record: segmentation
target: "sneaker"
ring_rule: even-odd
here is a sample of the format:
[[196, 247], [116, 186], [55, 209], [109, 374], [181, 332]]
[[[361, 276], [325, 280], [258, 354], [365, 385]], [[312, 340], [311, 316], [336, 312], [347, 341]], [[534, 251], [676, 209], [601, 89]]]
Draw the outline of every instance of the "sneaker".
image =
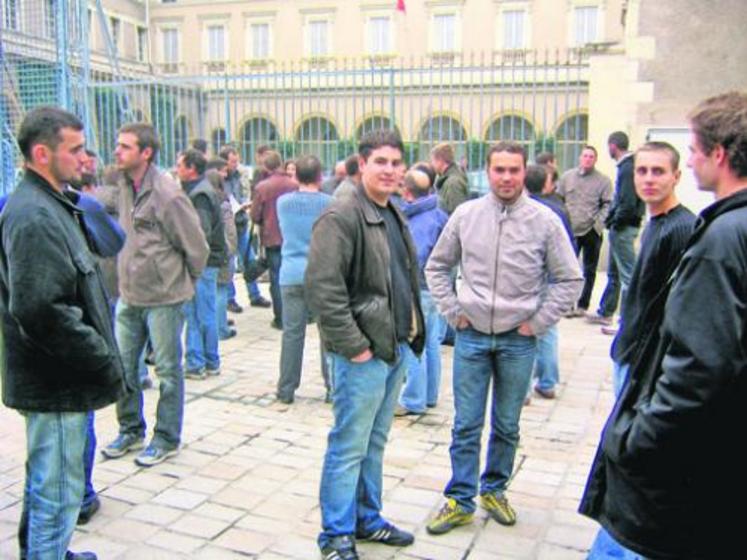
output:
[[207, 376], [206, 369], [202, 368], [198, 370], [185, 370], [184, 374], [185, 378], [197, 380], [204, 380]]
[[352, 535], [341, 535], [331, 539], [322, 547], [320, 547], [322, 559], [325, 560], [359, 560]]
[[587, 308], [582, 308], [578, 307], [571, 310], [565, 314], [566, 319], [567, 318], [575, 318], [582, 317], [586, 316], [587, 312]]
[[235, 326], [235, 321], [232, 319], [228, 318], [226, 322], [229, 327]]
[[166, 449], [155, 446], [151, 443], [141, 454], [136, 457], [134, 461], [137, 465], [145, 467], [150, 467], [165, 461], [165, 460], [178, 454], [178, 448], [170, 449]]
[[500, 496], [493, 492], [488, 492], [480, 496], [481, 505], [490, 515], [494, 520], [503, 525], [510, 526], [516, 524], [516, 514], [512, 507], [508, 504], [508, 499], [504, 496]]
[[227, 340], [232, 338], [236, 336], [237, 335], [237, 331], [233, 328], [229, 328], [226, 332], [220, 334], [219, 339], [222, 340]]
[[250, 305], [253, 307], [267, 308], [271, 307], [271, 302], [266, 299], [265, 298], [260, 296], [260, 297], [255, 299], [250, 302]]
[[534, 388], [534, 392], [540, 396], [546, 399], [555, 399], [556, 395], [554, 388], [544, 389], [536, 385]]
[[83, 525], [87, 524], [90, 520], [100, 508], [101, 503], [99, 498], [96, 495], [93, 500], [88, 504], [82, 505], [80, 509], [79, 514], [77, 521], [77, 525]]
[[294, 395], [286, 396], [278, 394], [276, 397], [278, 401], [284, 404], [292, 404], [294, 401]]
[[406, 531], [400, 529], [388, 523], [383, 527], [373, 532], [367, 534], [360, 532], [356, 532], [356, 540], [375, 542], [392, 546], [408, 546], [414, 542], [414, 535]]
[[232, 300], [227, 303], [227, 309], [229, 312], [239, 314], [243, 312], [243, 307], [239, 305], [236, 301]]
[[423, 414], [422, 412], [418, 412], [412, 411], [406, 408], [401, 405], [397, 405], [394, 411], [394, 416], [396, 417], [415, 416], [419, 416]]
[[618, 327], [612, 326], [606, 326], [606, 325], [601, 327], [601, 332], [606, 335], [613, 336], [617, 335], [618, 331]]
[[209, 367], [204, 370], [207, 377], [208, 376], [217, 376], [221, 374], [220, 366], [216, 366], [218, 367]]
[[128, 433], [120, 433], [115, 440], [100, 450], [103, 455], [108, 458], [118, 458], [123, 456], [129, 452], [141, 449], [144, 447], [144, 438]]
[[586, 314], [586, 321], [591, 324], [608, 325], [612, 325], [613, 319], [611, 316], [607, 317], [597, 313], [592, 314]]
[[473, 519], [473, 513], [467, 512], [452, 498], [448, 498], [446, 503], [442, 507], [438, 514], [428, 523], [426, 529], [429, 534], [438, 535], [443, 534], [458, 526], [465, 525], [471, 523]]

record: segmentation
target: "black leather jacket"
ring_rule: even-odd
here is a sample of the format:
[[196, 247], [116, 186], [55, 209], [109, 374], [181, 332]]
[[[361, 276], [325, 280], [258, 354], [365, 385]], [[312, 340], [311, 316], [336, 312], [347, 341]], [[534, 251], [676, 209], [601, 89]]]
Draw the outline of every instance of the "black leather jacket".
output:
[[116, 401], [125, 394], [124, 370], [112, 330], [112, 318], [99, 267], [89, 249], [89, 241], [82, 224], [81, 210], [33, 171], [27, 171], [25, 178], [10, 197], [0, 216], [0, 307], [3, 343], [1, 370], [3, 403], [10, 408], [40, 412], [84, 412], [103, 407]]
[[[385, 223], [360, 186], [354, 195], [345, 197], [328, 208], [314, 225], [305, 279], [306, 296], [311, 309], [318, 316], [325, 346], [328, 350], [342, 355], [349, 359], [368, 349], [377, 357], [392, 364], [397, 360], [394, 312], [392, 308], [392, 288], [390, 274], [390, 254]], [[418, 269], [416, 251], [404, 218], [396, 206], [388, 202], [398, 218], [409, 256], [407, 265], [413, 296], [414, 318], [410, 344], [415, 354], [421, 354], [424, 343], [424, 322], [419, 299]]]

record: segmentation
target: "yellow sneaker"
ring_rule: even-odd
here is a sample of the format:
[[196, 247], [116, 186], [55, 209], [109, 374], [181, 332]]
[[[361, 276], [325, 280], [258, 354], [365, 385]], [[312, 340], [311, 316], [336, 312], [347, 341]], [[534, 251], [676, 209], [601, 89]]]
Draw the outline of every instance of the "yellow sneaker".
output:
[[499, 523], [503, 525], [510, 526], [516, 524], [516, 514], [513, 508], [508, 503], [506, 496], [499, 496], [491, 492], [480, 495], [481, 505], [490, 515], [494, 519]]
[[458, 526], [464, 525], [473, 521], [473, 513], [467, 512], [453, 499], [449, 498], [438, 513], [428, 524], [426, 528], [428, 533], [436, 535], [443, 534]]

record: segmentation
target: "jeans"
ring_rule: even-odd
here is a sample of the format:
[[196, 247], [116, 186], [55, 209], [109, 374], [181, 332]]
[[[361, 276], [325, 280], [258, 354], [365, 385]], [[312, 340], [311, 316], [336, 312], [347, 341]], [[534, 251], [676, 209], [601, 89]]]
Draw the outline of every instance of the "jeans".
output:
[[435, 406], [437, 402], [441, 375], [441, 364], [440, 347], [444, 334], [446, 323], [439, 313], [434, 301], [429, 291], [421, 289], [421, 306], [425, 320], [426, 338], [424, 352], [420, 358], [411, 353], [406, 379], [399, 400], [400, 405], [409, 411], [419, 413], [425, 412], [426, 408]]
[[219, 271], [218, 267], [206, 267], [195, 285], [195, 294], [192, 300], [185, 304], [185, 312], [187, 325], [186, 334], [186, 369], [192, 371], [198, 371], [206, 367], [210, 369], [218, 369], [220, 365], [220, 359], [218, 351], [218, 330], [216, 309], [217, 289], [217, 276]]
[[[243, 272], [245, 262], [255, 260], [256, 256], [251, 242], [250, 244], [248, 229], [245, 229], [238, 234], [238, 256], [237, 261], [240, 265], [236, 266]], [[261, 294], [256, 281], [246, 283], [248, 295], [251, 302], [255, 301], [261, 298]], [[234, 284], [232, 279], [229, 288], [229, 299], [234, 301], [236, 292]]]
[[536, 358], [534, 366], [534, 376], [537, 380], [537, 386], [543, 390], [549, 390], [554, 388], [559, 379], [558, 350], [558, 330], [557, 325], [553, 325], [543, 334], [537, 337], [537, 343]]
[[584, 235], [575, 238], [576, 244], [576, 254], [582, 253], [584, 284], [583, 289], [577, 304], [578, 308], [586, 310], [589, 308], [590, 299], [593, 291], [601, 246], [603, 237], [592, 229]]
[[229, 337], [230, 331], [228, 323], [227, 311], [229, 284], [221, 284], [217, 284], [216, 313], [216, 320], [219, 339], [224, 339]]
[[610, 255], [608, 267], [608, 281], [600, 302], [598, 314], [607, 317], [611, 317], [617, 308], [620, 297], [623, 307], [635, 264], [636, 257], [634, 243], [639, 231], [637, 227], [626, 227], [619, 229], [609, 229], [610, 247]]
[[49, 413], [27, 412], [25, 416], [27, 447], [26, 476], [22, 512], [19, 531], [20, 558], [30, 560], [59, 560], [64, 558], [75, 528], [84, 492], [84, 472], [83, 459], [86, 440], [87, 413]]
[[519, 420], [524, 400], [528, 390], [535, 356], [536, 338], [522, 336], [515, 330], [495, 335], [485, 334], [469, 328], [456, 332], [453, 368], [453, 384], [455, 417], [450, 450], [452, 477], [445, 490], [445, 495], [453, 499], [469, 513], [475, 510], [474, 498], [477, 493], [481, 437], [490, 385], [492, 380], [491, 428], [485, 469], [480, 479], [480, 493], [494, 492], [502, 495], [512, 472], [519, 435]]
[[364, 363], [354, 363], [340, 355], [333, 353], [333, 403], [334, 425], [329, 434], [320, 487], [320, 500], [323, 530], [318, 539], [319, 546], [323, 547], [334, 536], [354, 534], [358, 530], [367, 533], [383, 528], [386, 523], [380, 513], [382, 507], [383, 455], [397, 400], [411, 351], [406, 342], [398, 345], [397, 362], [391, 365], [375, 357]]
[[613, 361], [613, 388], [615, 397], [618, 398], [621, 393], [629, 374], [630, 364], [623, 363], [623, 364]]
[[86, 425], [86, 438], [83, 457], [84, 473], [84, 494], [82, 502], [82, 506], [87, 507], [96, 499], [97, 495], [92, 483], [92, 474], [95, 457], [95, 451], [97, 442], [95, 431], [95, 416], [93, 411], [87, 412]]
[[617, 542], [613, 538], [604, 528], [600, 528], [589, 552], [586, 560], [646, 560], [646, 558], [624, 547]]
[[[284, 398], [291, 399], [295, 391], [300, 385], [306, 329], [310, 311], [306, 302], [303, 285], [288, 285], [281, 287], [283, 306], [282, 310], [283, 314], [282, 321], [283, 325], [282, 342], [280, 360], [280, 375], [277, 386], [277, 395]], [[325, 351], [321, 350], [321, 369], [326, 390], [330, 391], [329, 376]]]
[[279, 274], [281, 263], [281, 247], [265, 247], [265, 251], [269, 266], [270, 286], [270, 292], [272, 303], [273, 314], [276, 322], [282, 324], [282, 296], [279, 283]]
[[182, 333], [184, 321], [183, 304], [179, 303], [170, 305], [148, 307], [130, 306], [120, 300], [117, 306], [116, 337], [124, 365], [127, 386], [138, 388], [117, 402], [117, 415], [120, 433], [145, 437], [146, 425], [143, 415], [143, 393], [139, 388], [138, 363], [148, 336], [153, 346], [155, 358], [154, 371], [159, 380], [159, 397], [156, 414], [156, 422], [152, 444], [165, 449], [174, 449], [180, 444], [184, 403], [184, 379], [182, 367]]

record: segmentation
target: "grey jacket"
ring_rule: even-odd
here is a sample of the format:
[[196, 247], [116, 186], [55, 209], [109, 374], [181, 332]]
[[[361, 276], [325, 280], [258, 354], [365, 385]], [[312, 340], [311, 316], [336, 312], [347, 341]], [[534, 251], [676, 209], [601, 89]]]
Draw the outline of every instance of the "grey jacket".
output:
[[[541, 334], [558, 321], [572, 306], [580, 292], [583, 282], [580, 268], [572, 246], [560, 219], [546, 206], [529, 198], [525, 191], [513, 205], [506, 206], [491, 192], [478, 199], [466, 202], [458, 207], [450, 218], [431, 255], [425, 270], [427, 282], [439, 309], [453, 326], [460, 314], [465, 315], [474, 329], [487, 334], [497, 334], [509, 331], [528, 321], [536, 335]], [[457, 294], [452, 286], [451, 271], [457, 265], [461, 266], [463, 281]]]
[[118, 272], [120, 296], [126, 304], [139, 306], [151, 306], [170, 305], [188, 300], [194, 295], [194, 282], [200, 277], [207, 263], [209, 248], [196, 211], [184, 191], [168, 176], [159, 172], [155, 166], [151, 165], [136, 196], [131, 183], [125, 179], [119, 185], [118, 211], [120, 223], [127, 233], [127, 239], [118, 259]]

